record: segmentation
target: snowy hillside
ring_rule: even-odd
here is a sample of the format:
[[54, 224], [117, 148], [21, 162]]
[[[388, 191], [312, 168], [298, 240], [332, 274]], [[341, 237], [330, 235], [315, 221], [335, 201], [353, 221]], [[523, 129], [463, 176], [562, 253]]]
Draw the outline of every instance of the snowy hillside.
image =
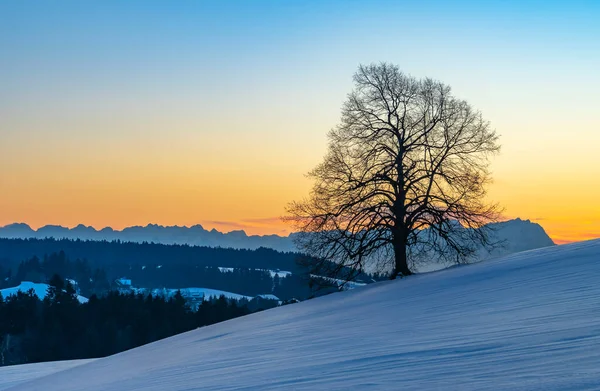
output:
[[19, 365], [4, 367], [0, 368], [0, 391], [2, 391], [27, 381], [32, 378], [36, 378], [44, 376], [93, 361], [94, 360], [74, 360], [72, 361], [63, 361], [48, 363], [43, 363]]
[[[49, 391], [88, 390], [281, 390], [345, 390], [349, 389], [388, 390], [570, 390], [599, 389], [600, 378], [600, 240], [525, 252], [489, 261], [367, 286], [251, 315], [200, 329], [43, 377], [32, 370], [29, 381], [13, 387], [12, 391], [39, 390]], [[6, 372], [20, 369], [0, 367], [0, 390]]]
[[[30, 290], [33, 289], [33, 290], [40, 300], [43, 300], [46, 296], [49, 285], [42, 283], [36, 283], [24, 281], [19, 286], [3, 289], [1, 289], [0, 292], [5, 298], [11, 295], [15, 294], [19, 291], [26, 293]], [[89, 300], [85, 297], [78, 295], [78, 299], [80, 303], [85, 303]]]

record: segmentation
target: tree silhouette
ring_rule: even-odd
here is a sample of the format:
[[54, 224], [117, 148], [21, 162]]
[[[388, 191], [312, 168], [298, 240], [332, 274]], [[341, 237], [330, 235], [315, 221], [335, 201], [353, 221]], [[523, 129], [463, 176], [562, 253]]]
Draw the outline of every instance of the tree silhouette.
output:
[[497, 218], [498, 206], [485, 204], [486, 186], [490, 179], [488, 168], [489, 157], [499, 150], [498, 137], [481, 114], [466, 102], [453, 96], [449, 86], [430, 79], [418, 79], [404, 74], [394, 65], [382, 63], [359, 67], [354, 77], [354, 88], [343, 105], [340, 124], [330, 132], [328, 149], [324, 161], [308, 174], [315, 182], [309, 198], [289, 205], [286, 220], [291, 221], [300, 232], [296, 241], [302, 251], [313, 257], [310, 265], [314, 273], [350, 280], [368, 265], [379, 271], [387, 271], [390, 277], [411, 274], [417, 260], [435, 256], [451, 262], [462, 262], [480, 246], [490, 244], [489, 235], [481, 226]]

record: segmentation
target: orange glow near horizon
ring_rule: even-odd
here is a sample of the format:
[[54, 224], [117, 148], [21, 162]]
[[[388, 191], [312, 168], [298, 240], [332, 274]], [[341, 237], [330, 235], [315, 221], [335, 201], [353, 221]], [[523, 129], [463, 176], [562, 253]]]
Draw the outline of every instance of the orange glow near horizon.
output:
[[[539, 222], [557, 244], [600, 237], [600, 118], [598, 111], [600, 84], [600, 1], [577, 7], [569, 2], [545, 2], [543, 7], [525, 2], [440, 2], [428, 12], [429, 23], [422, 23], [422, 2], [343, 2], [196, 2], [161, 2], [160, 6], [145, 2], [54, 5], [54, 3], [1, 2], [0, 48], [0, 226], [21, 221], [35, 228], [49, 224], [72, 227], [79, 224], [119, 229], [134, 225], [196, 225], [227, 231], [242, 229], [251, 234], [288, 234], [291, 228], [279, 220], [289, 202], [308, 196], [311, 183], [304, 175], [321, 161], [327, 147], [327, 132], [340, 121], [340, 107], [353, 87], [352, 76], [358, 65], [384, 61], [396, 64], [407, 74], [440, 80], [452, 87], [453, 94], [473, 105], [500, 135], [501, 153], [492, 159], [489, 199], [504, 207], [504, 215]], [[389, 29], [397, 23], [398, 15], [403, 15], [402, 29]]]
[[[325, 132], [303, 141], [301, 131], [296, 135], [295, 148], [285, 150], [285, 143], [280, 145], [253, 143], [249, 149], [243, 147], [249, 140], [232, 143], [226, 136], [201, 139], [195, 134], [170, 142], [167, 148], [160, 148], [161, 142], [143, 146], [126, 139], [118, 148], [105, 146], [102, 140], [95, 143], [96, 149], [86, 149], [84, 153], [74, 146], [56, 154], [51, 139], [32, 147], [21, 141], [26, 148], [15, 148], [0, 156], [0, 165], [12, 169], [3, 171], [0, 183], [0, 225], [23, 221], [35, 228], [49, 224], [73, 227], [79, 224], [90, 225], [98, 229], [108, 226], [119, 229], [134, 225], [158, 224], [163, 225], [202, 225], [207, 229], [214, 228], [223, 232], [242, 230], [249, 234], [289, 234], [291, 227], [280, 220], [287, 203], [308, 196], [311, 182], [303, 175], [320, 161], [326, 147]], [[502, 153], [493, 159], [492, 169], [494, 180], [488, 197], [505, 208], [505, 216], [532, 220], [541, 225], [556, 243], [566, 243], [600, 237], [600, 208], [595, 207], [600, 196], [600, 185], [589, 181], [588, 177], [600, 177], [598, 166], [588, 164], [586, 156], [594, 156], [594, 143], [569, 147], [581, 152], [582, 156], [572, 155], [568, 158], [569, 168], [563, 168], [564, 160], [547, 160], [543, 151], [523, 153], [523, 143], [536, 144], [536, 139], [504, 137]], [[136, 155], [130, 156], [124, 152], [137, 149]], [[554, 191], [560, 187], [567, 191]]]
[[[291, 150], [255, 143], [251, 149], [242, 148], [249, 140], [231, 144], [226, 136], [201, 139], [195, 134], [170, 142], [167, 148], [160, 148], [161, 142], [143, 146], [126, 139], [117, 149], [98, 142], [84, 154], [74, 147], [55, 155], [51, 141], [15, 152], [11, 150], [0, 156], [0, 165], [12, 168], [3, 172], [0, 184], [0, 225], [23, 221], [35, 228], [49, 224], [73, 227], [79, 224], [90, 225], [98, 229], [108, 226], [119, 229], [134, 225], [155, 224], [189, 226], [198, 224], [224, 232], [243, 230], [250, 234], [289, 234], [292, 228], [280, 220], [287, 203], [308, 196], [311, 184], [304, 174], [320, 161], [326, 147], [324, 132], [305, 141], [299, 132]], [[600, 185], [588, 181], [587, 177], [598, 177], [598, 166], [589, 165], [584, 155], [593, 156], [594, 143], [577, 147], [583, 156], [569, 156], [570, 169], [563, 168], [564, 161], [547, 160], [542, 152], [523, 154], [523, 142], [535, 145], [536, 139], [504, 137], [502, 153], [493, 159], [492, 169], [494, 180], [488, 197], [505, 208], [505, 217], [528, 219], [541, 225], [555, 242], [560, 244], [600, 237], [600, 208], [593, 207], [600, 197]], [[125, 151], [142, 147], [134, 156], [128, 156]], [[559, 186], [569, 191], [561, 192], [553, 191]], [[583, 174], [571, 175], [569, 169]], [[18, 164], [20, 156], [26, 163]], [[229, 144], [228, 148], [218, 148]]]

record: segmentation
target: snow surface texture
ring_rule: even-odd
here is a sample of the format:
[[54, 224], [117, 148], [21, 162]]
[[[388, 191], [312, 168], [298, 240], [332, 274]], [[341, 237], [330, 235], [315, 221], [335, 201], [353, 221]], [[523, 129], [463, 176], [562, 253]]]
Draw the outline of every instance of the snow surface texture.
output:
[[48, 363], [42, 363], [12, 366], [0, 367], [0, 391], [4, 390], [35, 378], [41, 377], [93, 361], [94, 360], [75, 360], [71, 361], [63, 361]]
[[371, 285], [265, 311], [196, 330], [15, 386], [11, 391], [38, 390], [51, 391], [86, 390], [266, 390], [345, 390], [349, 389], [386, 390], [581, 390], [600, 389], [600, 240], [524, 252], [493, 260]]
[[[42, 283], [36, 283], [24, 281], [19, 286], [0, 290], [0, 292], [4, 298], [15, 294], [19, 291], [26, 293], [32, 289], [41, 301], [46, 297], [49, 285]], [[78, 295], [77, 298], [80, 303], [84, 303], [88, 302], [88, 299], [82, 296]]]

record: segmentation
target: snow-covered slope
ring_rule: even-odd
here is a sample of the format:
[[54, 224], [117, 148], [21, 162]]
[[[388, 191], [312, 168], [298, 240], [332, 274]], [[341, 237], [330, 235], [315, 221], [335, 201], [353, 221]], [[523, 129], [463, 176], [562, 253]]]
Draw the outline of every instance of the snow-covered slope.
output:
[[372, 285], [258, 313], [193, 331], [44, 377], [13, 387], [13, 391], [34, 390], [54, 391], [83, 390], [276, 390], [345, 390], [349, 389], [388, 390], [579, 390], [600, 388], [600, 240], [524, 252], [489, 261]]
[[[36, 283], [25, 281], [18, 285], [20, 286], [3, 289], [0, 290], [0, 292], [4, 298], [13, 295], [20, 291], [25, 293], [32, 289], [41, 301], [46, 297], [48, 286], [50, 285], [42, 283]], [[85, 303], [89, 300], [85, 297], [78, 295], [77, 298], [80, 303]]]
[[32, 379], [44, 376], [93, 361], [94, 360], [75, 360], [71, 361], [61, 361], [49, 363], [42, 363], [12, 366], [4, 367], [0, 367], [0, 391], [2, 391], [28, 381]]

